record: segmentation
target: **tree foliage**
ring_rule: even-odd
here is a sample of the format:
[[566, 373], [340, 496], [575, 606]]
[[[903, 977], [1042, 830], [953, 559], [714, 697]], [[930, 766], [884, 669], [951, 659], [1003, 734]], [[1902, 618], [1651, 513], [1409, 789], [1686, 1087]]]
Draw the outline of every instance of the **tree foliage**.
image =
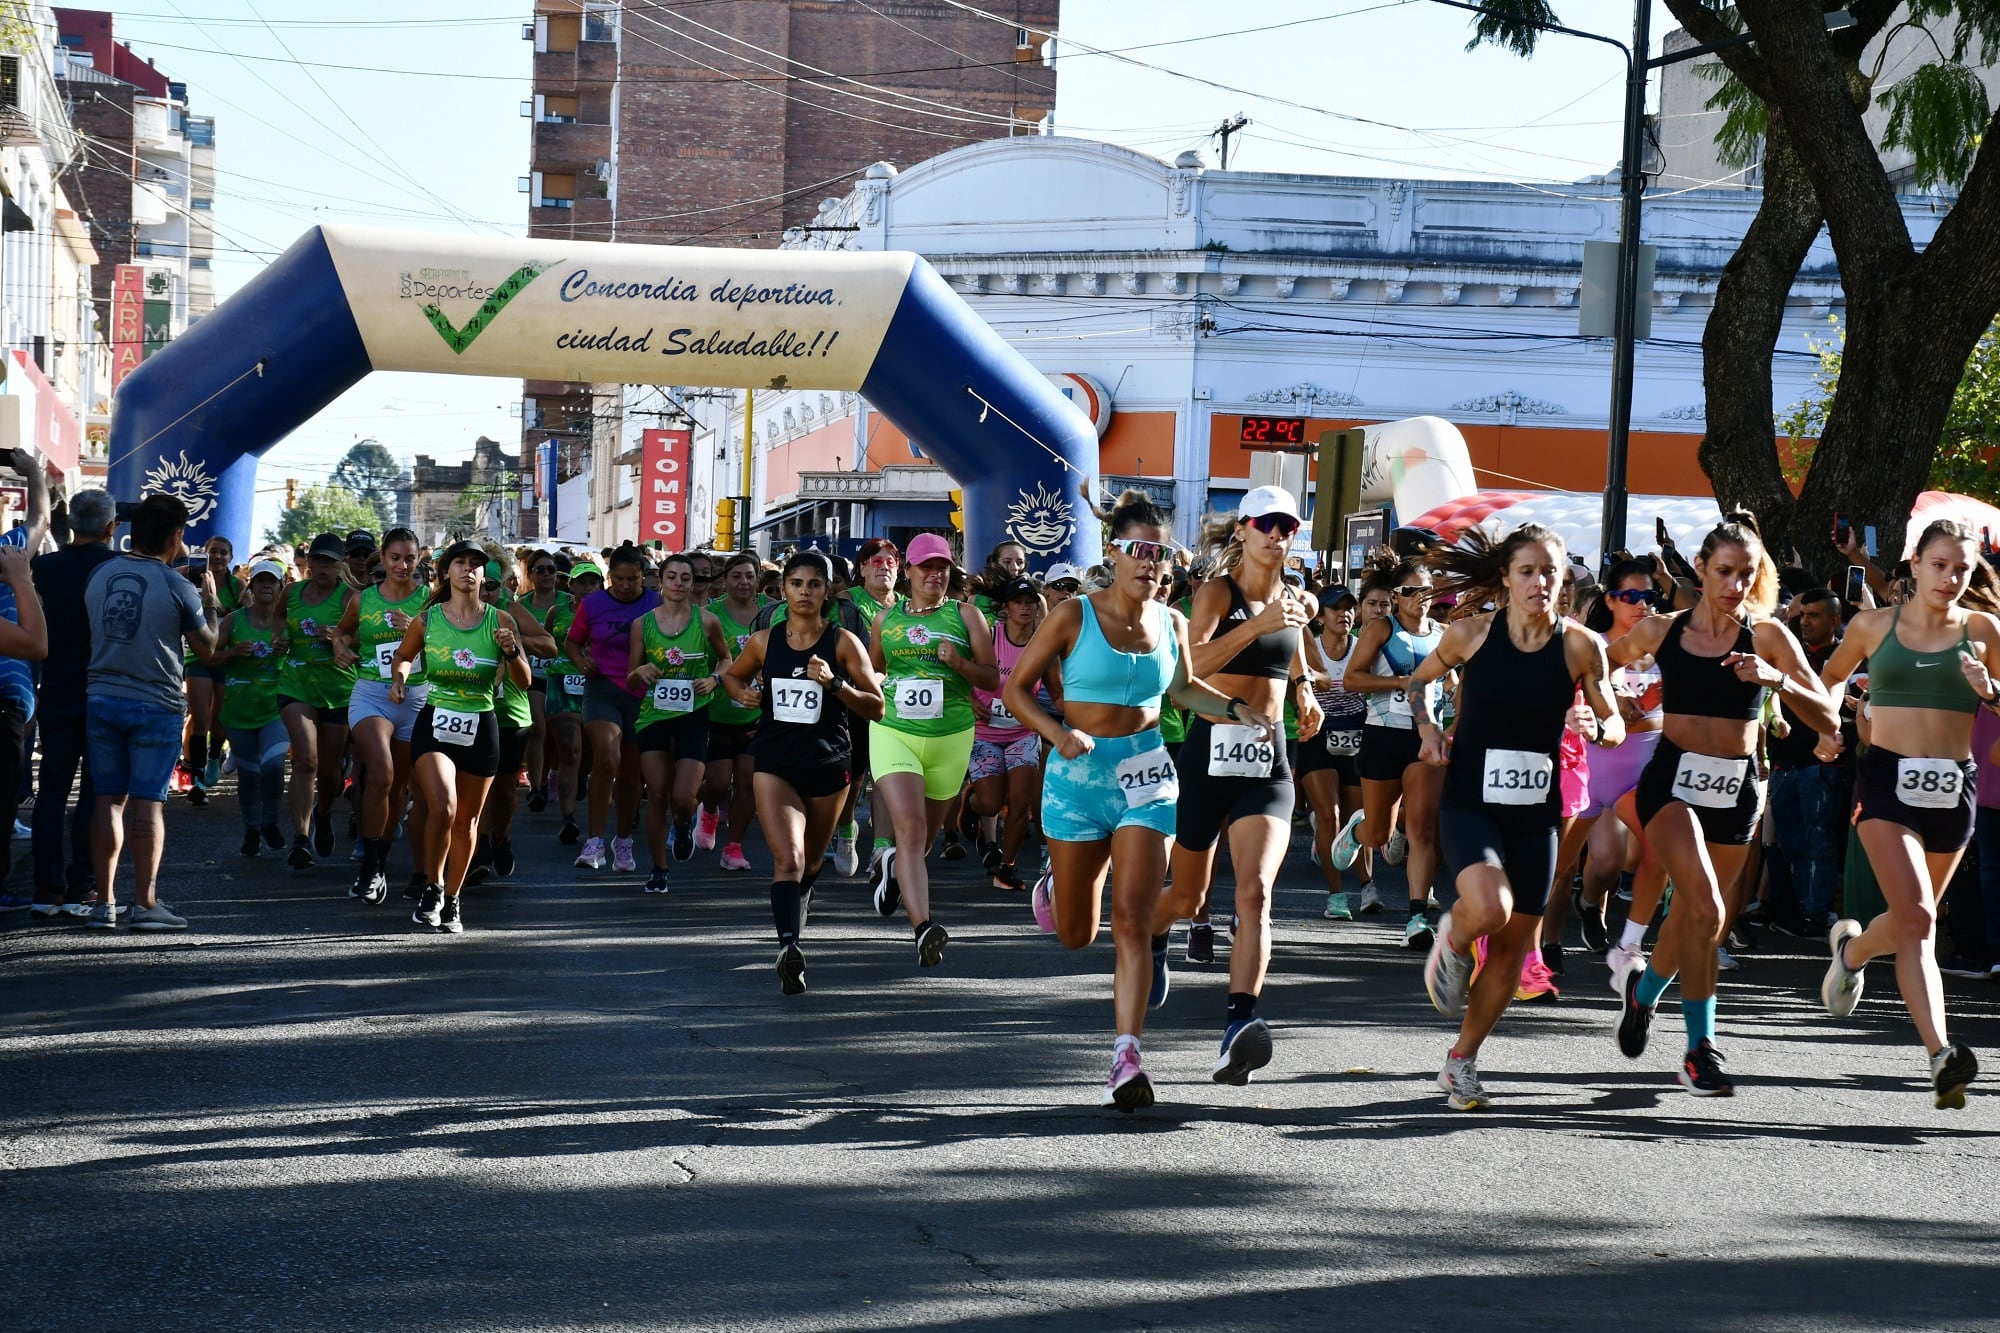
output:
[[358, 441], [334, 468], [330, 478], [334, 485], [347, 489], [369, 506], [373, 515], [370, 521], [355, 525], [370, 528], [379, 537], [383, 530], [393, 525], [397, 507], [397, 488], [402, 469], [388, 449], [374, 439]]
[[331, 484], [308, 487], [300, 491], [293, 507], [280, 511], [278, 526], [265, 530], [266, 541], [292, 546], [309, 542], [321, 532], [332, 532], [343, 535], [357, 528], [371, 528], [379, 533], [378, 512], [371, 504], [349, 489]]

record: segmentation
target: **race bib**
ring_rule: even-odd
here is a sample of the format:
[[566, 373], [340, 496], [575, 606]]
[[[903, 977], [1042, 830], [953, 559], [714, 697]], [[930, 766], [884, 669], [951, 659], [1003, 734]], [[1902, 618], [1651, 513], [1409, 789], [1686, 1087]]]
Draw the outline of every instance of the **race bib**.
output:
[[438, 743], [461, 747], [472, 745], [476, 739], [481, 714], [434, 708], [432, 727], [433, 737]]
[[1899, 758], [1897, 768], [1896, 795], [1900, 802], [1909, 807], [1927, 809], [1952, 809], [1958, 805], [1962, 795], [1964, 776], [1958, 761], [1936, 758]]
[[808, 679], [780, 679], [771, 681], [772, 715], [775, 722], [810, 725], [819, 723], [826, 689], [820, 682]]
[[1327, 752], [1334, 757], [1357, 757], [1361, 747], [1362, 732], [1358, 729], [1328, 732], [1325, 739]]
[[531, 674], [535, 677], [545, 677], [552, 659], [535, 657], [530, 657]]
[[656, 682], [651, 691], [651, 701], [655, 711], [666, 713], [687, 713], [693, 710], [695, 699], [694, 681], [680, 678], [662, 678]]
[[899, 680], [895, 686], [897, 715], [902, 721], [923, 721], [940, 720], [943, 715], [943, 681], [937, 679], [918, 678]]
[[1407, 689], [1399, 688], [1390, 691], [1386, 708], [1387, 713], [1392, 716], [1413, 717], [1413, 712]]
[[1486, 804], [1522, 806], [1544, 804], [1548, 800], [1553, 782], [1554, 764], [1552, 756], [1536, 752], [1506, 749], [1488, 749], [1485, 755], [1482, 777], [1482, 797]]
[[1021, 725], [1007, 708], [1000, 696], [995, 696], [989, 706], [989, 725], [995, 728], [1015, 728]]
[[1671, 791], [1672, 797], [1693, 806], [1712, 809], [1729, 809], [1735, 806], [1747, 776], [1748, 758], [1724, 758], [1684, 752], [1679, 761]]
[[561, 681], [564, 694], [571, 696], [581, 696], [585, 693], [586, 677], [581, 674], [566, 674]]
[[378, 645], [374, 659], [381, 679], [389, 681], [392, 677], [392, 671], [395, 654], [400, 644], [392, 641]]
[[1260, 739], [1255, 728], [1240, 725], [1218, 724], [1213, 727], [1209, 749], [1208, 773], [1216, 777], [1265, 777], [1270, 774], [1275, 756], [1275, 749], [1271, 742]]
[[1167, 751], [1162, 747], [1129, 757], [1116, 766], [1115, 775], [1129, 808], [1135, 808], [1159, 801], [1176, 801], [1179, 795], [1177, 773]]

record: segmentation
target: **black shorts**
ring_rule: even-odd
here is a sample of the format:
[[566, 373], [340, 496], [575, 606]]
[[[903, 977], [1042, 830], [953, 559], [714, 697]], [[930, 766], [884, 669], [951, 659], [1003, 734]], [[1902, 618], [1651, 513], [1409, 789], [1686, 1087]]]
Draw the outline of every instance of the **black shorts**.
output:
[[707, 756], [709, 763], [731, 761], [748, 754], [751, 742], [755, 735], [755, 724], [723, 724], [710, 721]]
[[[1358, 728], [1340, 732], [1323, 732], [1299, 744], [1294, 765], [1295, 776], [1301, 778], [1318, 771], [1332, 771], [1337, 774], [1339, 785], [1349, 787], [1360, 786], [1357, 765]], [[1341, 738], [1341, 745], [1350, 752], [1338, 754], [1331, 752], [1337, 738]]]
[[845, 766], [828, 765], [810, 766], [787, 764], [759, 758], [756, 762], [756, 773], [770, 775], [790, 785], [801, 799], [808, 801], [845, 793], [851, 782], [851, 771]]
[[[1678, 802], [1687, 806], [1695, 815], [1706, 842], [1719, 845], [1748, 845], [1754, 838], [1764, 804], [1765, 780], [1757, 770], [1755, 756], [1743, 760], [1743, 775], [1731, 804], [1719, 807], [1700, 804], [1677, 793], [1675, 786], [1684, 751], [1663, 736], [1639, 777], [1635, 792], [1636, 812], [1642, 828], [1670, 803]], [[1709, 757], [1694, 755], [1697, 760]]]
[[[1904, 775], [1900, 766], [1909, 757], [1874, 746], [1860, 754], [1854, 791], [1859, 808], [1858, 821], [1882, 820], [1905, 827], [1918, 835], [1927, 854], [1960, 851], [1971, 841], [1977, 813], [1975, 803], [1977, 764], [1974, 760], [1943, 761], [1954, 765], [1937, 776], [1914, 772]], [[1911, 805], [1908, 797], [1946, 799], [1951, 803], [1941, 806]], [[1949, 784], [1951, 773], [1956, 772], [1955, 800]]]
[[855, 779], [864, 778], [869, 773], [870, 750], [869, 725], [866, 719], [850, 712], [849, 723], [850, 758], [849, 765], [851, 777], [850, 786]]
[[527, 749], [534, 735], [532, 727], [508, 727], [503, 724], [499, 732], [499, 761], [496, 773], [504, 773], [512, 776], [520, 771], [523, 765]]
[[655, 721], [638, 729], [638, 743], [641, 754], [673, 752], [676, 762], [706, 762], [710, 758], [712, 725], [704, 710], [691, 712], [679, 718]]
[[1275, 747], [1269, 772], [1259, 776], [1213, 776], [1208, 763], [1214, 723], [1204, 716], [1191, 721], [1181, 752], [1188, 762], [1178, 766], [1180, 792], [1176, 810], [1175, 842], [1192, 851], [1206, 851], [1214, 845], [1229, 820], [1267, 815], [1289, 825], [1295, 805], [1295, 791], [1283, 745]]
[[1455, 886], [1461, 872], [1479, 863], [1500, 867], [1506, 872], [1513, 898], [1512, 914], [1516, 916], [1540, 916], [1545, 910], [1558, 850], [1559, 823], [1510, 811], [1503, 821], [1486, 808], [1446, 804], [1439, 811], [1438, 827], [1441, 858]]
[[[459, 774], [492, 778], [501, 770], [501, 737], [497, 716], [491, 710], [479, 714], [476, 733], [470, 745], [456, 745], [437, 741], [433, 729], [434, 708], [427, 704], [418, 715], [413, 728], [411, 746], [412, 764], [427, 754], [436, 753], [450, 760]], [[521, 730], [516, 733], [525, 737], [527, 731]]]
[[321, 706], [290, 696], [281, 694], [277, 697], [280, 713], [287, 709], [295, 706], [305, 708], [319, 724], [344, 727], [348, 725], [348, 711], [346, 706]]
[[1421, 738], [1414, 728], [1397, 728], [1364, 723], [1360, 753], [1355, 764], [1360, 779], [1401, 783], [1406, 769], [1420, 761]]

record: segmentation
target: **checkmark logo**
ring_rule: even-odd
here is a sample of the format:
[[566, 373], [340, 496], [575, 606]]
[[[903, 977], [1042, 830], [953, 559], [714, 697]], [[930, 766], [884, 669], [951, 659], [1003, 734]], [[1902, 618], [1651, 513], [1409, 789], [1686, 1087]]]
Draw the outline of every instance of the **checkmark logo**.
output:
[[499, 285], [462, 327], [458, 326], [435, 304], [425, 306], [422, 312], [445, 343], [456, 355], [462, 355], [510, 302], [536, 278], [554, 264], [531, 264], [524, 264]]

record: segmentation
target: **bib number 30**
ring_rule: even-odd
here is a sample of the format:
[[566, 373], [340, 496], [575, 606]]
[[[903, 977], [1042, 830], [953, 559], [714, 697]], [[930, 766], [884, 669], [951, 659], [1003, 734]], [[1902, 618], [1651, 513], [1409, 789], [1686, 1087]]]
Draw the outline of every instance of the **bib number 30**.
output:
[[1747, 776], [1748, 759], [1718, 757], [1684, 752], [1680, 757], [1671, 791], [1672, 797], [1690, 805], [1711, 809], [1730, 809], [1736, 805]]
[[1896, 794], [1899, 801], [1906, 806], [1925, 809], [1953, 809], [1959, 804], [1963, 787], [1963, 772], [1957, 761], [1935, 758], [1906, 758], [1898, 759]]
[[916, 678], [898, 681], [895, 687], [897, 716], [901, 721], [939, 721], [943, 715], [943, 681], [935, 679]]
[[1488, 749], [1485, 755], [1482, 773], [1483, 800], [1488, 804], [1520, 806], [1539, 805], [1547, 802], [1551, 792], [1554, 764], [1551, 756], [1537, 752], [1503, 749]]
[[476, 739], [479, 727], [480, 714], [436, 708], [433, 712], [432, 733], [438, 743], [462, 747], [472, 745]]
[[1208, 773], [1216, 777], [1265, 777], [1270, 775], [1275, 755], [1273, 744], [1260, 738], [1257, 729], [1247, 726], [1225, 724], [1213, 726], [1208, 757]]

